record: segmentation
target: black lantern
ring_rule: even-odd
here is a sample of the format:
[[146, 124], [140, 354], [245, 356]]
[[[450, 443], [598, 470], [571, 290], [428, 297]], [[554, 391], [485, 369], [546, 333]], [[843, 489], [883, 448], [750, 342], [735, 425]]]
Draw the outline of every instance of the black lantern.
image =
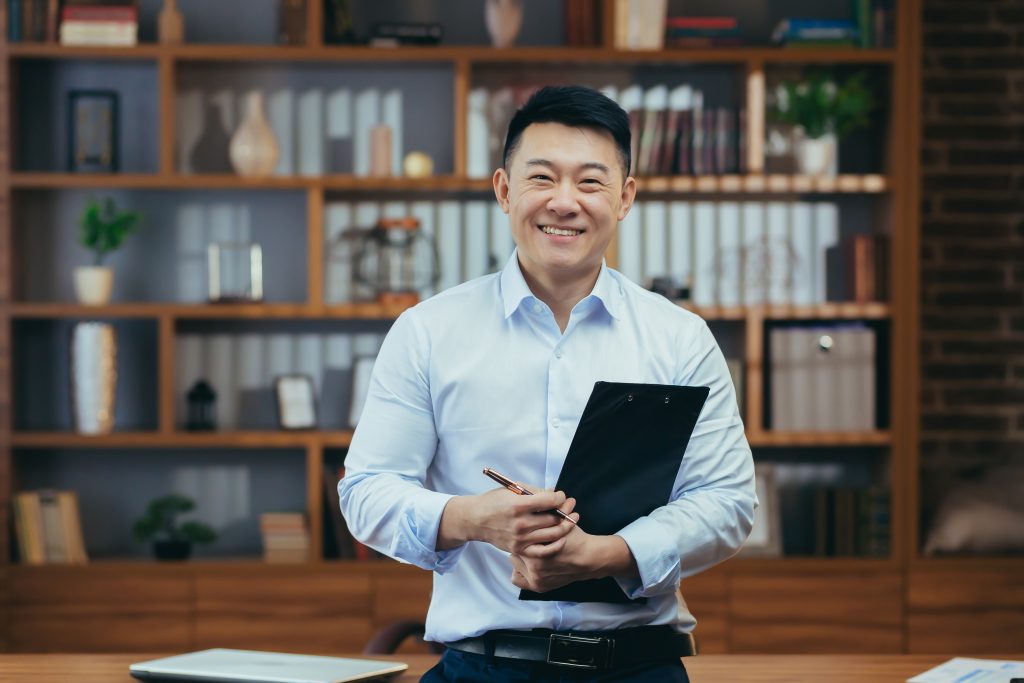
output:
[[208, 382], [200, 378], [187, 393], [187, 415], [186, 430], [191, 431], [211, 431], [216, 429], [215, 414], [215, 408], [216, 394]]
[[421, 232], [419, 220], [412, 217], [393, 219], [381, 219], [374, 228], [362, 232], [353, 260], [356, 281], [374, 288], [379, 303], [383, 305], [410, 306], [418, 302], [420, 289], [436, 284], [440, 275], [439, 260], [436, 243], [432, 237]]

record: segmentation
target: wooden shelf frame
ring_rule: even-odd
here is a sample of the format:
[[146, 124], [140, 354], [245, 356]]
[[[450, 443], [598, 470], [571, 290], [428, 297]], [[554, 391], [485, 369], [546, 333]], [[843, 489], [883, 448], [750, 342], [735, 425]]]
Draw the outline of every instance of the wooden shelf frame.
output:
[[[6, 559], [10, 541], [7, 536], [13, 448], [220, 447], [306, 448], [309, 478], [324, 449], [347, 447], [352, 435], [346, 432], [186, 434], [176, 430], [172, 390], [174, 333], [179, 321], [307, 319], [311, 320], [392, 319], [402, 311], [369, 304], [328, 304], [322, 300], [322, 207], [331, 193], [357, 192], [404, 193], [489, 193], [490, 180], [466, 178], [465, 101], [476, 67], [556, 64], [570, 69], [599, 63], [641, 67], [648, 65], [733, 64], [742, 69], [747, 85], [749, 147], [748, 176], [640, 178], [640, 192], [655, 194], [696, 193], [714, 195], [887, 194], [893, 230], [891, 304], [830, 304], [808, 307], [750, 307], [696, 309], [705, 318], [746, 324], [747, 423], [760, 426], [764, 364], [762, 333], [765, 320], [850, 318], [891, 321], [891, 430], [865, 433], [774, 433], [755, 428], [748, 435], [753, 446], [860, 446], [889, 448], [889, 473], [893, 490], [892, 557], [884, 561], [809, 558], [742, 560], [730, 565], [754, 571], [846, 571], [932, 562], [945, 567], [946, 560], [928, 560], [917, 556], [918, 448], [919, 205], [920, 0], [900, 0], [897, 14], [898, 48], [876, 50], [751, 48], [641, 52], [596, 48], [525, 48], [453, 47], [384, 49], [323, 45], [320, 3], [310, 3], [308, 47], [257, 45], [142, 45], [132, 48], [78, 48], [47, 44], [8, 44], [0, 39], [0, 504], [0, 550]], [[69, 304], [12, 302], [13, 273], [10, 196], [18, 191], [104, 188], [130, 189], [296, 191], [306, 193], [310, 263], [307, 302], [230, 307], [185, 304], [128, 303], [92, 308]], [[425, 180], [364, 178], [347, 175], [249, 180], [230, 175], [184, 175], [176, 172], [174, 160], [174, 102], [178, 71], [211, 62], [247, 64], [269, 63], [452, 64], [454, 80], [454, 172]], [[10, 359], [11, 325], [21, 319], [108, 318], [151, 318], [158, 321], [160, 375], [157, 430], [95, 437], [14, 432], [10, 419], [12, 395]], [[24, 60], [150, 60], [157, 66], [160, 121], [158, 167], [153, 174], [86, 175], [12, 172], [12, 94], [17, 62]], [[782, 64], [834, 65], [875, 65], [892, 70], [889, 167], [883, 175], [846, 175], [829, 179], [763, 174], [765, 69]], [[318, 496], [309, 485], [310, 517], [320, 516], [311, 501]], [[979, 566], [1003, 565], [1002, 559], [977, 559]], [[605, 21], [605, 45], [611, 45], [610, 23]], [[973, 566], [973, 559], [950, 561]], [[254, 562], [256, 572], [271, 570]]]

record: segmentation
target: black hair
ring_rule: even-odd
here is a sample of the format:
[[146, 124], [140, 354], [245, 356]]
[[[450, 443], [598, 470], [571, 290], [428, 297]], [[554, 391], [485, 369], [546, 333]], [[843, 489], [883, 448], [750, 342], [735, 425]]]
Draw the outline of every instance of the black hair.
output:
[[609, 132], [615, 142], [625, 178], [629, 176], [631, 165], [631, 137], [628, 115], [617, 103], [598, 91], [582, 86], [548, 86], [542, 88], [532, 95], [525, 105], [516, 112], [509, 125], [503, 153], [503, 166], [507, 167], [509, 158], [515, 151], [524, 130], [531, 124], [553, 122], [572, 127], [585, 127]]

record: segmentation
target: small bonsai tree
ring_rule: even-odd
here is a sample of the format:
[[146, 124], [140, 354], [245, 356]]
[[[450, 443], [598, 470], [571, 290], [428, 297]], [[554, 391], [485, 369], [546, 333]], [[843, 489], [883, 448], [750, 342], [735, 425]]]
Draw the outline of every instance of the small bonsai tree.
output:
[[772, 113], [775, 120], [801, 126], [808, 138], [818, 139], [830, 132], [841, 138], [856, 128], [866, 126], [869, 122], [868, 113], [876, 106], [871, 92], [865, 84], [866, 72], [860, 72], [850, 77], [841, 85], [837, 85], [833, 77], [826, 72], [819, 71], [809, 74], [803, 81], [782, 83], [776, 91], [776, 103]]
[[79, 241], [85, 247], [95, 253], [94, 266], [102, 266], [107, 253], [118, 249], [126, 237], [137, 230], [141, 216], [140, 212], [118, 210], [113, 199], [108, 197], [103, 203], [94, 198], [88, 201], [81, 214]]
[[190, 521], [178, 524], [177, 515], [195, 510], [194, 500], [178, 494], [170, 494], [150, 502], [144, 515], [135, 522], [134, 529], [135, 538], [141, 543], [149, 540], [168, 541], [185, 541], [193, 543], [209, 543], [216, 539], [216, 533], [207, 525], [200, 522]]

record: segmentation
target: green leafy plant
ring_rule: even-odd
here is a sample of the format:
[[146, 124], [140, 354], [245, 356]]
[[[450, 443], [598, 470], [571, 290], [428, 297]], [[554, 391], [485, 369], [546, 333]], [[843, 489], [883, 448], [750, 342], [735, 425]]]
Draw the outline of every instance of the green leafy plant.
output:
[[150, 502], [144, 515], [135, 522], [134, 533], [137, 540], [142, 543], [149, 540], [188, 541], [194, 543], [209, 543], [216, 539], [216, 533], [208, 526], [200, 522], [190, 521], [179, 524], [177, 515], [195, 510], [194, 500], [178, 494], [170, 494]]
[[848, 78], [841, 85], [837, 85], [834, 78], [827, 72], [813, 72], [800, 82], [783, 82], [776, 91], [776, 103], [773, 112], [773, 120], [801, 126], [807, 137], [816, 139], [833, 132], [840, 138], [858, 127], [866, 126], [869, 122], [868, 114], [875, 108], [875, 100], [869, 88], [865, 85], [866, 73], [860, 72]]
[[126, 237], [137, 230], [141, 217], [140, 212], [119, 210], [111, 197], [102, 202], [94, 198], [88, 201], [81, 214], [79, 241], [85, 247], [95, 253], [94, 265], [101, 266], [107, 254], [119, 248]]

